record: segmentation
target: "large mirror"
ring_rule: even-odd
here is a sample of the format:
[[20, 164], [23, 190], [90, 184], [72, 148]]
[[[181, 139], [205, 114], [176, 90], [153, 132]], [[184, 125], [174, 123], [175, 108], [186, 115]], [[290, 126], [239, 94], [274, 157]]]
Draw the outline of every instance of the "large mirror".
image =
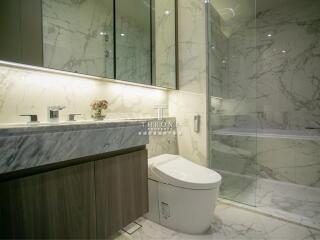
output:
[[113, 0], [42, 0], [43, 43], [43, 61], [44, 67], [96, 76], [100, 76], [108, 78], [114, 78], [113, 53]]
[[116, 79], [126, 80], [139, 83], [148, 84], [150, 85], [152, 81], [151, 76], [151, 66], [152, 60], [151, 51], [152, 47], [151, 34], [151, 27], [150, 0], [115, 0], [115, 17], [116, 59]]
[[177, 48], [176, 43], [177, 42], [176, 35], [176, 1], [172, 0], [153, 0], [153, 35], [153, 74], [154, 84], [158, 86], [175, 89], [177, 88], [176, 83], [177, 74], [176, 71]]
[[0, 60], [37, 66], [70, 72], [126, 81], [176, 89], [176, 61], [177, 57], [176, 40], [176, 0], [0, 0]]

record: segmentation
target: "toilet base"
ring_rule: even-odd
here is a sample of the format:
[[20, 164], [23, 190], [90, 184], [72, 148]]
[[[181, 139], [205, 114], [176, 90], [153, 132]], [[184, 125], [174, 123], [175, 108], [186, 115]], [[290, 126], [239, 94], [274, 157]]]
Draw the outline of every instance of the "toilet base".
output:
[[210, 228], [212, 223], [214, 210], [219, 190], [220, 189], [196, 190], [176, 187], [149, 179], [148, 181], [149, 191], [149, 211], [146, 215], [146, 218], [174, 230], [191, 234], [201, 234], [207, 232]]

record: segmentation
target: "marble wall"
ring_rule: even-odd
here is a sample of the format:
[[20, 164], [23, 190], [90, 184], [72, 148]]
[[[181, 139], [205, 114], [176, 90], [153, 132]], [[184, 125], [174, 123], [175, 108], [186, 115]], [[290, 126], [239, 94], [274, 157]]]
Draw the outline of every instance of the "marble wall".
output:
[[[175, 116], [177, 120], [178, 142], [178, 149], [180, 155], [197, 163], [206, 166], [208, 165], [207, 158], [207, 106], [206, 102], [207, 88], [206, 83], [207, 79], [206, 58], [206, 39], [205, 16], [205, 6], [203, 1], [195, 0], [190, 0], [186, 1], [178, 1], [178, 36], [179, 58], [179, 91], [171, 91], [169, 94], [169, 116]], [[201, 117], [201, 128], [199, 133], [194, 132], [193, 119], [198, 113]]]
[[[226, 95], [225, 91], [226, 91], [225, 85], [227, 80], [228, 74], [228, 52], [229, 42], [227, 37], [222, 30], [223, 20], [215, 9], [215, 8], [210, 6], [208, 9], [209, 13], [208, 22], [208, 50], [209, 60], [208, 65], [209, 83], [209, 96], [211, 97], [222, 98]], [[216, 113], [214, 106], [215, 103], [211, 104], [212, 112]]]
[[[125, 85], [111, 82], [94, 80], [89, 78], [66, 75], [67, 74], [50, 73], [39, 71], [21, 69], [4, 66], [0, 66], [0, 123], [22, 123], [28, 120], [26, 117], [20, 117], [21, 114], [37, 114], [40, 121], [47, 121], [47, 106], [63, 105], [67, 108], [61, 112], [61, 119], [66, 120], [69, 113], [79, 113], [83, 115], [81, 119], [91, 119], [90, 103], [96, 99], [105, 99], [109, 101], [109, 107], [106, 113], [107, 118], [144, 118], [157, 117], [157, 113], [154, 107], [160, 104], [167, 104], [168, 100], [167, 91], [142, 87]], [[168, 114], [166, 110], [165, 117]]]
[[147, 145], [149, 157], [154, 157], [165, 153], [170, 154], [178, 155], [177, 135], [176, 120], [174, 117], [171, 117], [160, 120], [150, 120], [148, 124], [149, 136], [149, 144]]
[[319, 59], [320, 47], [319, 39], [320, 35], [320, 16], [319, 12], [320, 6], [320, 2], [316, 0], [308, 0], [304, 1], [292, 0], [286, 4], [257, 13], [257, 72], [256, 76], [257, 80], [257, 111], [262, 112], [259, 118], [259, 125], [264, 128], [303, 129], [307, 127], [320, 127], [320, 57]]
[[[300, 1], [294, 0], [289, 0], [290, 4], [280, 4], [257, 13], [255, 18], [251, 20], [231, 34], [228, 40], [228, 77], [222, 83], [222, 95], [224, 99], [220, 110], [224, 125], [219, 127], [260, 128], [293, 129], [304, 129], [308, 127], [320, 127], [320, 109], [319, 67], [320, 61], [318, 55], [320, 49], [319, 40], [319, 14], [317, 10], [320, 6], [319, 2], [315, 0]], [[221, 45], [221, 49], [225, 48]]]
[[[221, 71], [215, 69], [211, 70], [210, 86], [214, 89], [211, 96], [223, 98], [219, 100], [211, 99], [211, 107], [210, 122], [212, 130], [221, 128], [282, 129], [302, 130], [308, 127], [319, 127], [320, 111], [319, 65], [320, 61], [316, 53], [320, 51], [318, 40], [320, 32], [319, 13], [315, 9], [320, 6], [319, 2], [312, 0], [303, 2], [292, 0], [290, 6], [279, 6], [257, 13], [256, 19], [250, 21], [228, 37], [227, 75], [222, 75]], [[313, 184], [319, 178], [318, 159], [317, 143], [279, 140], [265, 140], [250, 138], [250, 141], [241, 137], [243, 141], [252, 142], [251, 154], [260, 167], [258, 171], [258, 176], [306, 185]], [[219, 65], [221, 53], [227, 48], [220, 41], [219, 50], [214, 51], [210, 59], [212, 65]], [[228, 141], [213, 136], [212, 141], [232, 146], [238, 137], [234, 136]], [[309, 172], [308, 179], [296, 179], [301, 175], [296, 172]], [[211, 33], [217, 40], [222, 34], [213, 27]], [[234, 159], [233, 161], [243, 167], [247, 166]], [[212, 12], [212, 19], [217, 18], [214, 12]], [[311, 155], [313, 160], [307, 160], [306, 157]], [[315, 168], [304, 168], [310, 164]], [[295, 157], [299, 162], [298, 166], [294, 161]], [[218, 42], [212, 38], [211, 43]], [[236, 146], [240, 149], [248, 149]]]

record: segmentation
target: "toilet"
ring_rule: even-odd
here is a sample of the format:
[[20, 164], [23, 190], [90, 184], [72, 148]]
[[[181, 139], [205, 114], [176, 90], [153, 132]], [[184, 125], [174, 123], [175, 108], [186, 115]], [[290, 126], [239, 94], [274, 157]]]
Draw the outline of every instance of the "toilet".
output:
[[214, 171], [196, 164], [178, 155], [165, 154], [148, 159], [148, 176], [149, 198], [149, 212], [145, 215], [148, 219], [174, 230], [191, 234], [202, 234], [209, 230], [211, 226], [216, 202], [219, 192], [219, 187], [222, 179], [220, 175]]

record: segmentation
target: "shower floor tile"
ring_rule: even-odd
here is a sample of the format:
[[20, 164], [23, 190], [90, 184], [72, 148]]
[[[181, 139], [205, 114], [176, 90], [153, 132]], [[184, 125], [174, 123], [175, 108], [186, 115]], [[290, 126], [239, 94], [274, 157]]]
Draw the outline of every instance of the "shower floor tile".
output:
[[160, 225], [150, 221], [144, 218], [140, 218], [137, 222], [142, 225], [142, 228], [138, 230], [131, 235], [121, 232], [116, 236], [114, 236], [113, 240], [136, 240], [141, 239], [145, 240], [154, 239], [194, 240], [225, 239], [234, 239], [255, 240], [259, 239], [274, 240], [297, 240], [320, 239], [320, 231], [305, 227], [267, 216], [223, 203], [219, 203], [216, 207], [215, 216], [213, 220], [212, 229], [207, 233], [203, 235], [192, 235], [180, 233], [166, 228]]

